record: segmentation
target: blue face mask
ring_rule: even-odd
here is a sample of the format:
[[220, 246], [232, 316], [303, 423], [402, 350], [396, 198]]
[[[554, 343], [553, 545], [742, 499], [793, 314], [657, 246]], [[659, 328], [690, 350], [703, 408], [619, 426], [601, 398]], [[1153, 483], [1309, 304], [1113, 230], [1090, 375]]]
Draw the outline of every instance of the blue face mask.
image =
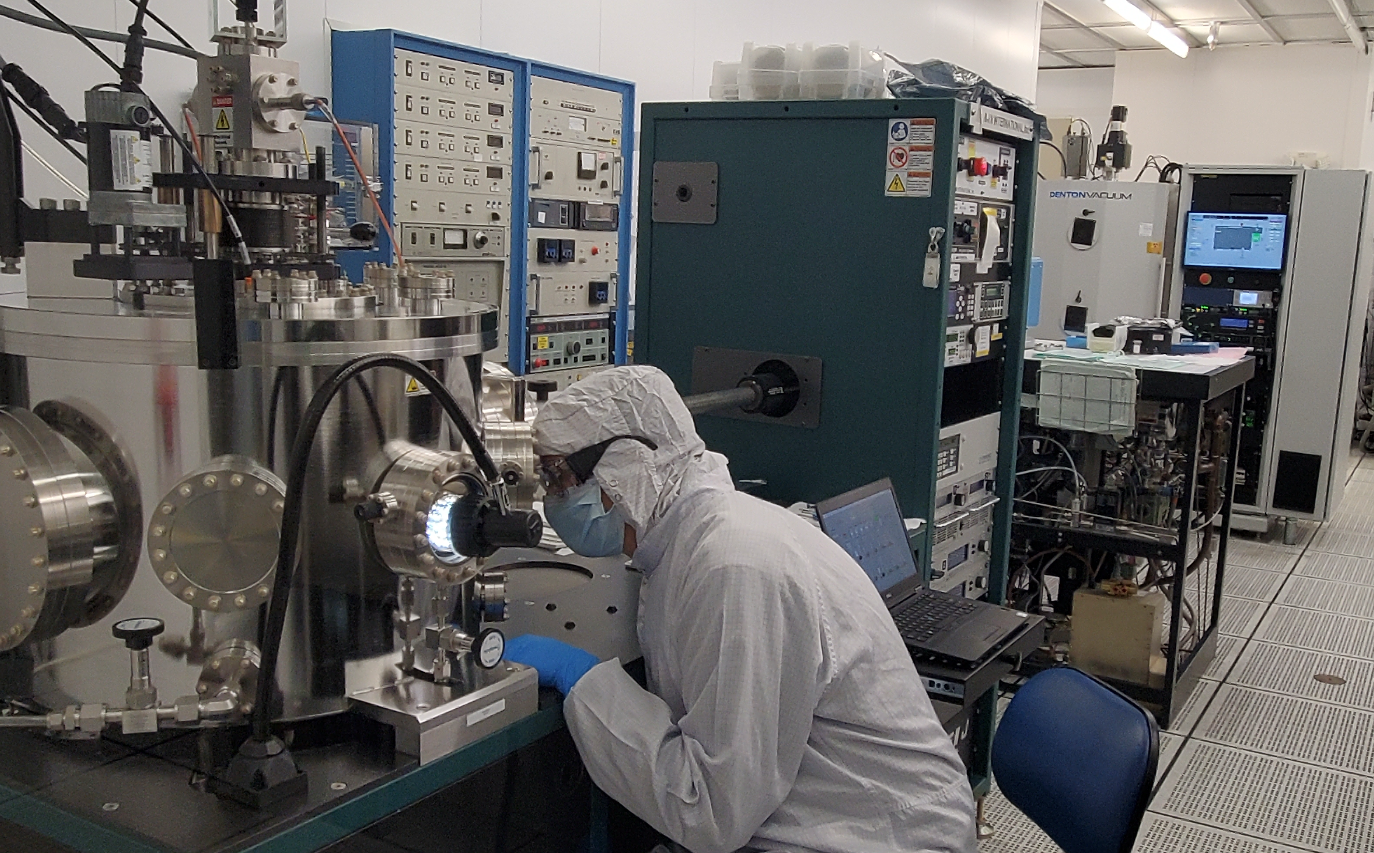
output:
[[624, 553], [624, 518], [617, 508], [606, 510], [603, 505], [601, 488], [594, 478], [558, 497], [547, 495], [544, 501], [544, 512], [549, 523], [565, 544], [578, 554], [589, 557], [603, 557]]

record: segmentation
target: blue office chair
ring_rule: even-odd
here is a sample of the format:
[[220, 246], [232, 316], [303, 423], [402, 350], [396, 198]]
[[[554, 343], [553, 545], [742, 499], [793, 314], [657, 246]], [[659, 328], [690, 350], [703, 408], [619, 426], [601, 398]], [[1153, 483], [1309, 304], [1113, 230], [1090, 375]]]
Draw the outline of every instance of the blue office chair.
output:
[[1002, 793], [1068, 853], [1130, 853], [1153, 788], [1159, 753], [1159, 729], [1153, 715], [1112, 687], [1074, 668], [1062, 667], [1038, 673], [1020, 688], [1001, 719], [993, 744], [992, 770]]

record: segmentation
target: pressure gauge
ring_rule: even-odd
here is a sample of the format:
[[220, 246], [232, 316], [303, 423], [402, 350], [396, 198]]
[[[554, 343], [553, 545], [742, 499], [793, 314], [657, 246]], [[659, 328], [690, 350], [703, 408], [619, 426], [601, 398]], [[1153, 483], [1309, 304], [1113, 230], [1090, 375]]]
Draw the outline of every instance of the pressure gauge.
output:
[[475, 647], [475, 661], [481, 668], [491, 669], [498, 665], [504, 657], [505, 641], [503, 633], [499, 629], [488, 628], [479, 633]]

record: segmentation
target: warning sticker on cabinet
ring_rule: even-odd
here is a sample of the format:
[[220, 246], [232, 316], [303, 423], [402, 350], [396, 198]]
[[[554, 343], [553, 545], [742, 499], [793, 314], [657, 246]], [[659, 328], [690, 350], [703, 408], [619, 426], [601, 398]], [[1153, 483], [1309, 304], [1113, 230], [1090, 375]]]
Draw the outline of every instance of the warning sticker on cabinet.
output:
[[410, 397], [416, 396], [429, 395], [431, 392], [416, 379], [413, 377], [409, 377], [405, 387], [405, 396]]
[[931, 196], [933, 187], [934, 147], [936, 120], [932, 118], [889, 119], [887, 135], [884, 193], [890, 197], [907, 197], [926, 198]]
[[980, 326], [975, 331], [975, 355], [978, 357], [983, 357], [990, 354], [991, 333], [991, 328], [987, 326]]
[[213, 136], [232, 136], [233, 130], [233, 96], [213, 96], [211, 113]]

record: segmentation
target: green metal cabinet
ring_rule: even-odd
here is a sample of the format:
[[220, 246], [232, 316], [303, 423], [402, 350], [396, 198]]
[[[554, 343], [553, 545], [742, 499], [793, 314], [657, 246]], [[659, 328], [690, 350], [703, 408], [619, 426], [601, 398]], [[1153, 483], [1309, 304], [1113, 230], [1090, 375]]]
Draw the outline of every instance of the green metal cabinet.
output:
[[[755, 481], [759, 496], [779, 502], [814, 501], [890, 476], [906, 515], [935, 519], [940, 431], [971, 410], [1001, 413], [987, 598], [1000, 603], [1005, 588], [1036, 168], [1033, 124], [952, 99], [913, 100], [671, 103], [644, 104], [641, 121], [635, 360], [663, 368], [685, 395], [730, 385], [730, 370], [709, 370], [711, 358], [737, 351], [783, 356], [807, 378], [808, 408], [784, 421], [735, 414], [698, 416], [697, 428], [709, 447], [728, 456], [736, 480]], [[1007, 278], [1005, 320], [988, 330], [999, 356], [947, 369], [950, 340], [948, 323], [960, 288], [979, 263], [953, 263], [957, 204], [973, 173], [990, 167], [965, 151], [970, 135], [1015, 152], [1015, 162], [1000, 182], [1011, 218], [981, 237], [1009, 242], [1000, 270]], [[985, 780], [992, 696], [974, 731], [973, 776]], [[919, 538], [918, 556], [929, 581], [934, 535]]]

